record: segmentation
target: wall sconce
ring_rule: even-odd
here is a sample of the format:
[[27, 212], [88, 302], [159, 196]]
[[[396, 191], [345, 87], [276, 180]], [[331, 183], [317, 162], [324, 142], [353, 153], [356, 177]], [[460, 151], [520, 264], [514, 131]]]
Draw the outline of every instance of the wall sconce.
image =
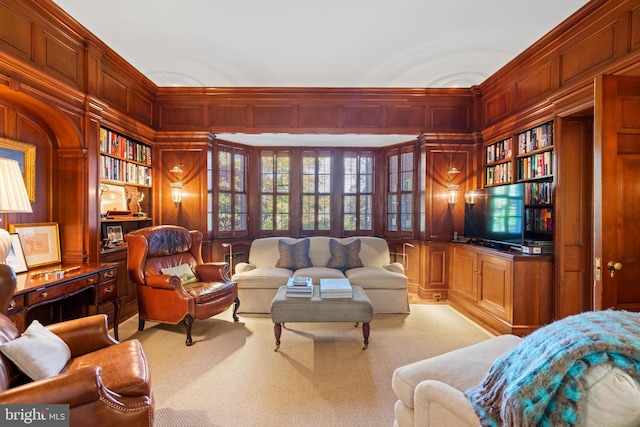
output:
[[230, 275], [233, 275], [233, 261], [232, 244], [230, 243], [222, 243], [222, 247], [225, 248], [229, 248], [229, 266]]
[[470, 190], [465, 192], [465, 201], [471, 208], [472, 209], [475, 203], [478, 196], [478, 193], [474, 190]]
[[453, 207], [457, 201], [458, 194], [458, 190], [459, 186], [457, 185], [449, 184], [447, 189], [448, 193], [448, 203], [451, 209]]
[[403, 265], [405, 270], [408, 270], [408, 260], [406, 252], [406, 247], [414, 248], [416, 246], [412, 245], [414, 244], [406, 243], [407, 242], [403, 243], [403, 252], [402, 250], [403, 258]]
[[179, 163], [173, 167], [170, 172], [176, 175], [177, 181], [170, 184], [171, 188], [171, 198], [176, 208], [178, 208], [182, 201], [182, 185], [183, 187], [182, 177], [183, 171], [182, 167], [182, 163]]
[[448, 203], [450, 208], [454, 208], [453, 207], [457, 201], [459, 185], [452, 184], [452, 175], [460, 174], [460, 171], [456, 167], [449, 164], [447, 174], [447, 181]]

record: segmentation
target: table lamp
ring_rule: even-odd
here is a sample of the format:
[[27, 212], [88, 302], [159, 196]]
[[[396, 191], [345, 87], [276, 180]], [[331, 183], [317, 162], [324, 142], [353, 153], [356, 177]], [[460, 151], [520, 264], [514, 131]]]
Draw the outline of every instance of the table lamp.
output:
[[[0, 158], [0, 213], [31, 213], [32, 210], [23, 177], [17, 161], [5, 158]], [[0, 263], [5, 263], [7, 257], [11, 248], [11, 240], [10, 235], [6, 229], [0, 227]]]

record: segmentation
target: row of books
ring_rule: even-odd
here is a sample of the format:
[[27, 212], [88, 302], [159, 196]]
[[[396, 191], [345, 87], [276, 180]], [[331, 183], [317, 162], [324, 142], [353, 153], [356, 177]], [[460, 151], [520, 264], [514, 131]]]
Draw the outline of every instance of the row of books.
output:
[[537, 127], [522, 133], [518, 135], [518, 153], [524, 153], [529, 152], [548, 147], [553, 145], [553, 123], [549, 122]]
[[512, 156], [513, 148], [513, 139], [510, 137], [506, 139], [490, 145], [486, 147], [486, 164], [489, 164], [498, 161], [513, 157]]
[[552, 182], [545, 181], [543, 182], [533, 182], [525, 183], [524, 188], [524, 196], [525, 204], [529, 205], [544, 204], [553, 204], [552, 195]]
[[152, 179], [151, 168], [133, 163], [129, 163], [122, 160], [106, 156], [101, 156], [101, 179], [104, 179], [139, 185], [144, 185], [151, 186]]
[[542, 209], [527, 209], [525, 212], [525, 227], [526, 231], [533, 232], [537, 232], [550, 233], [553, 231], [552, 214], [552, 210], [549, 208]]
[[529, 179], [551, 175], [553, 173], [552, 168], [553, 155], [551, 151], [547, 151], [542, 153], [536, 154], [531, 156], [518, 159], [518, 179]]
[[[348, 279], [320, 279], [319, 294], [321, 298], [353, 298], [353, 291]], [[313, 285], [311, 277], [293, 276], [288, 281], [286, 286], [285, 295], [287, 297], [309, 297], [313, 296]]]
[[134, 161], [140, 163], [151, 165], [151, 147], [136, 141], [130, 139], [125, 136], [105, 128], [100, 128], [100, 151], [112, 155], [117, 156], [123, 159]]
[[492, 166], [486, 168], [486, 185], [491, 185], [511, 182], [512, 178], [512, 166], [511, 162], [510, 162]]

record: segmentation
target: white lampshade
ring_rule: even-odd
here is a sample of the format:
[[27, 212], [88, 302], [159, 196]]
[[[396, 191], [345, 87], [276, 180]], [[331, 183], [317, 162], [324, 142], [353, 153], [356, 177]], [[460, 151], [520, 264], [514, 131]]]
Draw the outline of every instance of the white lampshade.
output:
[[[20, 169], [17, 161], [0, 157], [0, 213], [31, 213], [32, 209]], [[4, 263], [9, 252], [11, 245], [10, 235], [4, 228], [0, 228], [0, 263]]]
[[19, 165], [17, 161], [0, 157], [0, 213], [31, 213], [32, 209]]

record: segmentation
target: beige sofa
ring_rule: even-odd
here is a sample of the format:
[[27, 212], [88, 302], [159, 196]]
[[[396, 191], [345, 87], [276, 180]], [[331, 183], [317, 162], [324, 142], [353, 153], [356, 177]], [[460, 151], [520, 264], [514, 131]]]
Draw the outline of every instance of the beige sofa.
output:
[[[512, 335], [501, 335], [477, 344], [397, 368], [392, 376], [392, 388], [398, 399], [395, 405], [395, 416], [394, 427], [478, 427], [480, 422], [469, 399], [465, 396], [465, 391], [480, 384], [493, 365], [495, 361], [522, 342], [522, 338]], [[609, 363], [589, 367], [581, 377], [584, 396], [582, 402], [577, 425], [584, 427], [630, 427], [640, 425], [640, 385], [636, 379]]]
[[[348, 278], [353, 286], [362, 286], [374, 306], [374, 313], [405, 313], [409, 312], [408, 295], [408, 280], [404, 273], [404, 266], [399, 263], [390, 263], [390, 255], [387, 242], [381, 238], [365, 236], [337, 239], [318, 236], [308, 238], [309, 244], [308, 255], [312, 265], [294, 270], [277, 266], [281, 257], [279, 247], [281, 240], [291, 245], [304, 240], [286, 237], [272, 237], [257, 239], [252, 242], [247, 263], [237, 263], [232, 279], [237, 285], [239, 298], [241, 302], [239, 311], [246, 313], [269, 313], [271, 304], [278, 288], [286, 284], [292, 275], [312, 277], [314, 284], [319, 284], [320, 278]], [[331, 257], [330, 243], [332, 239], [343, 245], [353, 244], [354, 240], [359, 240], [360, 249], [358, 254], [362, 267], [342, 269], [327, 267]]]

